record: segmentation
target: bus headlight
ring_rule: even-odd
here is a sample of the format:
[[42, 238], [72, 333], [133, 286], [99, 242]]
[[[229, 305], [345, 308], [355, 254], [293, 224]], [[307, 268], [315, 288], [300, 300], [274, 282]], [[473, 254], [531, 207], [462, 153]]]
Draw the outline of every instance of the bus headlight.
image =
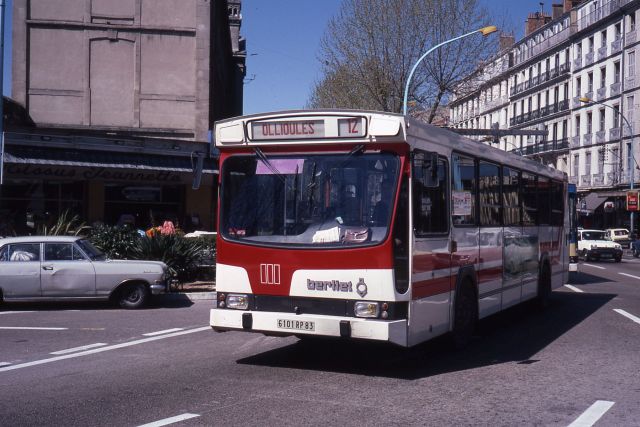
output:
[[236, 309], [245, 310], [248, 308], [249, 302], [248, 296], [244, 294], [228, 294], [226, 298], [226, 307], [230, 309]]
[[380, 309], [378, 302], [356, 301], [354, 308], [354, 313], [356, 317], [371, 318], [378, 318]]

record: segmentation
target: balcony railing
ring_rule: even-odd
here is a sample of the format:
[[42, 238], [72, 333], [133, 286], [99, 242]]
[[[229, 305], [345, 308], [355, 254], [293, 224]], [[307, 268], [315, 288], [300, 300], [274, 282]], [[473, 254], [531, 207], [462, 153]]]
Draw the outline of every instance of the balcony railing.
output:
[[595, 54], [592, 50], [585, 55], [585, 66], [587, 66], [591, 65], [594, 61]]
[[525, 155], [530, 155], [539, 153], [543, 153], [554, 152], [560, 150], [564, 150], [568, 149], [569, 145], [568, 137], [563, 139], [548, 141], [543, 141], [536, 144], [529, 145], [523, 148]]
[[592, 144], [592, 134], [588, 133], [590, 134], [584, 134], [583, 137], [583, 146], [587, 146]]
[[609, 141], [621, 139], [620, 138], [620, 128], [618, 127], [614, 128], [611, 128], [609, 131]]
[[625, 41], [625, 47], [630, 45], [636, 42], [637, 38], [637, 32], [638, 31], [634, 30], [627, 33], [626, 32]]
[[570, 146], [572, 148], [576, 148], [580, 147], [580, 136], [578, 135], [571, 137]]
[[607, 94], [607, 90], [606, 86], [598, 89], [597, 90], [597, 100], [600, 101], [604, 100], [606, 98]]
[[621, 83], [619, 82], [617, 82], [610, 85], [611, 95], [612, 96], [616, 96], [620, 94], [621, 90]]
[[596, 143], [601, 143], [605, 142], [606, 132], [607, 131], [602, 130], [596, 132], [596, 139], [595, 137]]
[[592, 175], [592, 185], [595, 186], [602, 186], [606, 185], [604, 183], [604, 174], [596, 174]]
[[512, 66], [518, 65], [550, 49], [555, 47], [566, 40], [575, 32], [574, 26], [570, 26], [536, 44], [532, 48], [515, 55]]
[[592, 185], [591, 184], [591, 180], [592, 176], [589, 174], [585, 174], [587, 175], [583, 175], [579, 178], [581, 178], [581, 185], [586, 186]]
[[520, 93], [536, 87], [548, 81], [564, 75], [569, 73], [571, 68], [569, 62], [561, 64], [560, 66], [540, 74], [540, 75], [533, 77], [526, 81], [518, 84], [510, 89], [511, 97]]
[[580, 56], [576, 58], [575, 58], [573, 62], [574, 69], [578, 69], [582, 67], [582, 57]]
[[577, 22], [578, 31], [581, 31], [586, 28], [605, 18], [617, 10], [621, 5], [620, 3], [625, 1], [623, 0], [609, 0], [596, 9], [591, 12], [580, 19]]
[[610, 172], [606, 174], [606, 178], [607, 185], [615, 185], [619, 183], [620, 179], [619, 173], [615, 171], [614, 172]]
[[611, 43], [611, 53], [614, 54], [618, 53], [622, 48], [622, 38], [618, 38]]
[[529, 112], [510, 118], [510, 126], [518, 125], [524, 123], [551, 115], [557, 113], [565, 111], [569, 109], [569, 100], [567, 99], [557, 103], [549, 105], [533, 111]]
[[603, 46], [598, 49], [598, 60], [601, 60], [607, 57], [608, 55], [608, 51], [607, 46]]

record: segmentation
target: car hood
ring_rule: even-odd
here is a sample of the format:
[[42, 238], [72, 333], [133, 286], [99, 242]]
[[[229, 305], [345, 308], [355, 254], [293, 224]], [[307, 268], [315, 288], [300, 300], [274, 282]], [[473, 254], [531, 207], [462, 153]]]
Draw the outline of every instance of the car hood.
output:
[[122, 268], [133, 267], [144, 268], [146, 273], [147, 272], [151, 273], [166, 269], [167, 265], [163, 262], [159, 261], [137, 260], [116, 260], [108, 259], [102, 262], [113, 265], [118, 265], [124, 267]]
[[615, 242], [606, 240], [583, 240], [584, 244], [590, 246], [595, 246], [605, 248], [614, 248], [618, 246], [619, 244]]

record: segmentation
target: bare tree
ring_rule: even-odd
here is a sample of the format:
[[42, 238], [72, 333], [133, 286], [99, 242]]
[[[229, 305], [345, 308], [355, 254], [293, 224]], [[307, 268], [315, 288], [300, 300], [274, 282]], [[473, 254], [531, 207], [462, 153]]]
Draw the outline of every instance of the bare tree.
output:
[[[436, 44], [489, 24], [488, 13], [477, 0], [344, 0], [340, 11], [329, 23], [321, 43], [320, 56], [324, 75], [314, 88], [308, 105], [313, 108], [345, 108], [372, 109], [393, 112], [401, 112], [405, 84], [412, 66], [425, 51]], [[496, 52], [497, 39], [474, 36], [444, 46], [425, 59], [415, 72], [409, 90], [411, 113], [423, 112], [429, 108], [428, 121], [433, 121], [438, 108], [464, 77], [472, 73], [478, 66], [480, 61]]]

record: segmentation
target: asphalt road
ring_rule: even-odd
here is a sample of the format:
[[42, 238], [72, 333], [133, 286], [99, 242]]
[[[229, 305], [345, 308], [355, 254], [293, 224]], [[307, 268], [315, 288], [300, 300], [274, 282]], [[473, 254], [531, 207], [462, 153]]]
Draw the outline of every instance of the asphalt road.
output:
[[46, 425], [83, 426], [136, 426], [152, 423], [190, 426], [203, 425], [422, 425], [453, 426], [476, 425], [506, 426], [519, 425], [567, 426], [577, 421], [600, 426], [639, 426], [640, 418], [640, 260], [626, 258], [621, 262], [582, 263], [570, 286], [554, 292], [552, 305], [543, 313], [526, 304], [485, 320], [471, 345], [463, 351], [452, 351], [443, 338], [409, 350], [382, 345], [335, 341], [303, 343], [294, 338], [277, 338], [245, 333], [213, 333], [207, 326], [212, 301], [159, 305], [138, 311], [126, 311], [106, 305], [6, 305], [0, 308], [0, 426]]

